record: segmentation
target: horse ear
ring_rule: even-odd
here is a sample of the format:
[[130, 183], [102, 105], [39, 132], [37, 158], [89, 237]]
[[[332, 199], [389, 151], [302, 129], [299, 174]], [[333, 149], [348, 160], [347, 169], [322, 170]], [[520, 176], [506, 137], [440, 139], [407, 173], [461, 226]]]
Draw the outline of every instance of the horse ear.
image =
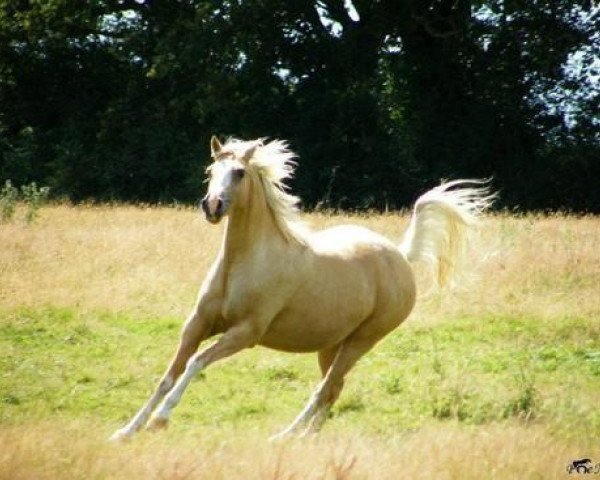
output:
[[258, 146], [261, 144], [257, 142], [245, 151], [243, 155], [242, 160], [247, 163], [250, 161], [254, 154]]
[[222, 148], [222, 145], [216, 135], [212, 135], [210, 143], [211, 147], [211, 156], [215, 159], [220, 152]]

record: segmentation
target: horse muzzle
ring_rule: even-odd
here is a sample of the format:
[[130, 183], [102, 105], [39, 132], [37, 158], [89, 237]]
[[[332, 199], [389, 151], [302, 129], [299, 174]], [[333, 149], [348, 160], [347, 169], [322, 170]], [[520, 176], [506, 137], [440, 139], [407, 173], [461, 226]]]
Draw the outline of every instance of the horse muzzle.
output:
[[201, 201], [201, 208], [205, 214], [206, 219], [211, 223], [214, 224], [218, 223], [224, 215], [226, 208], [226, 202], [221, 198], [217, 196], [210, 196], [207, 194]]

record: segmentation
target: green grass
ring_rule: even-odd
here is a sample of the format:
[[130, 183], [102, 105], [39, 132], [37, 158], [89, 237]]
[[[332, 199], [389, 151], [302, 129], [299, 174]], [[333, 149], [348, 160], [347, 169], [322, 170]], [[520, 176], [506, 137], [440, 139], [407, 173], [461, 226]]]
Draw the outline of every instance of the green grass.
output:
[[[142, 433], [128, 444], [110, 445], [105, 439], [134, 415], [154, 388], [177, 346], [180, 327], [220, 244], [221, 232], [200, 222], [192, 210], [122, 206], [75, 207], [56, 205], [45, 207], [38, 222], [27, 227], [20, 222], [4, 223], [0, 234], [0, 480], [76, 478], [113, 479], [254, 478], [258, 479], [325, 478], [443, 478], [569, 478], [565, 467], [577, 457], [599, 462], [600, 414], [600, 308], [598, 290], [600, 283], [600, 220], [596, 217], [495, 215], [486, 218], [481, 251], [490, 254], [460, 288], [430, 293], [425, 276], [416, 308], [405, 324], [389, 335], [349, 373], [346, 386], [320, 436], [273, 445], [266, 438], [288, 425], [303, 407], [320, 378], [315, 355], [291, 355], [256, 347], [211, 366], [192, 384], [173, 413], [169, 431], [153, 434]], [[408, 218], [395, 215], [355, 216], [312, 214], [307, 219], [318, 228], [341, 223], [358, 223], [398, 240]]]
[[[475, 425], [509, 421], [541, 423], [563, 439], [574, 438], [592, 444], [600, 435], [600, 325], [595, 319], [573, 317], [549, 319], [502, 316], [452, 318], [430, 326], [407, 322], [363, 358], [349, 376], [347, 385], [324, 430], [334, 431], [359, 430], [368, 434], [391, 435], [445, 422]], [[177, 343], [181, 320], [172, 318], [138, 318], [123, 314], [92, 311], [84, 314], [72, 309], [49, 308], [2, 310], [0, 317], [0, 424], [17, 425], [49, 418], [66, 421], [83, 418], [104, 426], [106, 434], [124, 423], [144, 402], [163, 371]], [[210, 367], [188, 390], [174, 413], [171, 430], [182, 433], [207, 427], [255, 429], [267, 435], [286, 425], [299, 412], [319, 378], [315, 355], [282, 354], [257, 347]]]

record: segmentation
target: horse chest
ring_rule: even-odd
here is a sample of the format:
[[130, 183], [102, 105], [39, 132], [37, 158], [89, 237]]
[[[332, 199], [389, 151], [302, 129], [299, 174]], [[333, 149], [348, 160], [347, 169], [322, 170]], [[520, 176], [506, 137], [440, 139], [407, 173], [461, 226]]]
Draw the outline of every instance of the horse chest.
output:
[[250, 271], [244, 268], [233, 269], [223, 283], [221, 295], [222, 302], [221, 312], [224, 322], [230, 325], [245, 320], [268, 321], [281, 309], [286, 300], [291, 294], [294, 287], [292, 282], [286, 281], [274, 272], [267, 268], [260, 271]]

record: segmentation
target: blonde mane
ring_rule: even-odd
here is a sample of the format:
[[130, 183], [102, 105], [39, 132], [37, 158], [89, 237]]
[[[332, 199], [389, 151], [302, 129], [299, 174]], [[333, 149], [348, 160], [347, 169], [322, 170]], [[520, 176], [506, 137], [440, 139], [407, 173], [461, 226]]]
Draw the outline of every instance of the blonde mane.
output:
[[286, 141], [276, 140], [265, 143], [265, 139], [261, 138], [253, 141], [243, 141], [235, 139], [229, 139], [222, 148], [224, 152], [231, 151], [238, 159], [255, 146], [254, 152], [248, 162], [249, 167], [257, 173], [262, 185], [268, 207], [278, 228], [286, 240], [296, 242], [302, 245], [306, 245], [306, 235], [308, 231], [307, 227], [299, 218], [298, 205], [300, 201], [298, 197], [288, 193], [288, 186], [284, 182], [293, 176], [297, 163], [293, 160], [297, 157], [288, 147]]

